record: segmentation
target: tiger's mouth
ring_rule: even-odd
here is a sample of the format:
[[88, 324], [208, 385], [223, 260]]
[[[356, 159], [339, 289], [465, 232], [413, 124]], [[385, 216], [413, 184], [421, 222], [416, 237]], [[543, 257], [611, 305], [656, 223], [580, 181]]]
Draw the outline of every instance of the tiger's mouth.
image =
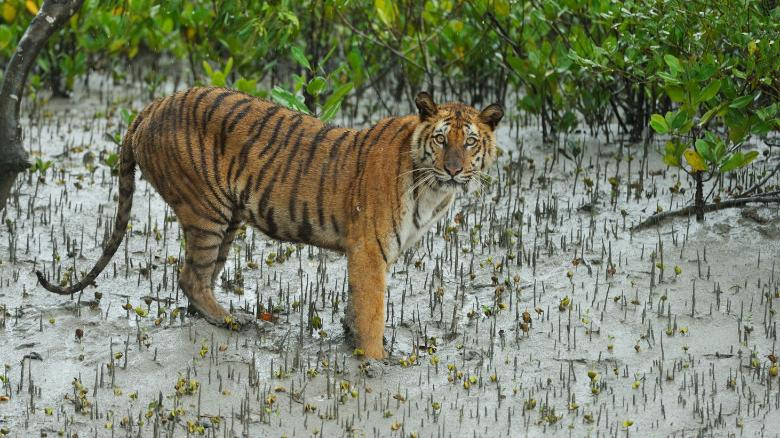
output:
[[446, 177], [437, 177], [437, 184], [440, 189], [444, 190], [453, 191], [462, 190], [463, 192], [467, 192], [472, 178], [456, 178], [448, 176]]

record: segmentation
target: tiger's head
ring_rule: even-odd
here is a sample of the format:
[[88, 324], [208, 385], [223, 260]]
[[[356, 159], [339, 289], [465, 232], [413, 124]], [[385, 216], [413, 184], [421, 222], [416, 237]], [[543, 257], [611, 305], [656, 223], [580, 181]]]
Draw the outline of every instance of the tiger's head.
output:
[[496, 157], [495, 128], [504, 115], [502, 106], [494, 103], [479, 111], [468, 105], [457, 103], [435, 104], [430, 94], [422, 92], [417, 95], [415, 102], [419, 112], [420, 122], [415, 131], [412, 142], [412, 153], [415, 170], [419, 170], [419, 177], [425, 180], [425, 184], [443, 189], [458, 189], [468, 190], [469, 184], [484, 176], [485, 170], [492, 164]]

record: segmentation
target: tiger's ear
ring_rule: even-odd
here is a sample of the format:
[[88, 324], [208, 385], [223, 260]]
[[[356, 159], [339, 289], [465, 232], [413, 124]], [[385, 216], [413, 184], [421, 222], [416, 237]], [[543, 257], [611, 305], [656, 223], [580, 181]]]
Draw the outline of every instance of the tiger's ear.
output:
[[497, 125], [504, 116], [504, 111], [502, 106], [498, 104], [494, 103], [488, 106], [481, 111], [479, 115], [480, 120], [484, 123], [488, 125], [491, 129], [495, 129]]
[[432, 96], [428, 93], [423, 91], [423, 92], [418, 93], [415, 99], [415, 104], [418, 109], [421, 121], [424, 121], [433, 116], [438, 112], [438, 107], [433, 101]]

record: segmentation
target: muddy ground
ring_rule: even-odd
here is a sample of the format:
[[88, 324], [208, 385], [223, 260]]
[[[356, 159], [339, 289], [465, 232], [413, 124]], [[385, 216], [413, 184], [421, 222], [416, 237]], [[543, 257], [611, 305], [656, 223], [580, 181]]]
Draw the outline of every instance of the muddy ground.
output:
[[[386, 362], [362, 361], [344, 341], [342, 325], [346, 266], [344, 256], [310, 247], [276, 243], [249, 228], [237, 241], [216, 295], [223, 304], [257, 314], [257, 325], [239, 333], [214, 327], [186, 311], [186, 301], [175, 287], [178, 263], [183, 257], [179, 228], [170, 210], [140, 176], [135, 194], [131, 232], [97, 284], [75, 297], [59, 297], [38, 287], [33, 270], [42, 268], [60, 282], [70, 269], [86, 272], [100, 255], [102, 241], [111, 228], [119, 188], [109, 168], [118, 147], [105, 137], [124, 130], [121, 108], [141, 109], [149, 94], [141, 87], [115, 86], [97, 78], [68, 100], [55, 100], [35, 109], [24, 130], [28, 149], [52, 168], [20, 176], [4, 212], [0, 243], [0, 363], [5, 364], [0, 404], [0, 435], [15, 436], [350, 436], [445, 437], [468, 436], [777, 436], [780, 425], [780, 383], [768, 355], [777, 354], [777, 306], [780, 302], [780, 213], [776, 204], [709, 213], [704, 224], [682, 217], [633, 234], [629, 228], [654, 212], [686, 206], [693, 192], [690, 179], [662, 164], [657, 146], [614, 142], [576, 133], [555, 146], [543, 145], [535, 127], [499, 129], [503, 154], [491, 172], [494, 181], [480, 193], [460, 197], [452, 211], [389, 272], [387, 339], [392, 355]], [[778, 161], [776, 150], [734, 178], [726, 179], [713, 194], [725, 199], [736, 186], [747, 187]], [[584, 148], [579, 173], [573, 146]]]

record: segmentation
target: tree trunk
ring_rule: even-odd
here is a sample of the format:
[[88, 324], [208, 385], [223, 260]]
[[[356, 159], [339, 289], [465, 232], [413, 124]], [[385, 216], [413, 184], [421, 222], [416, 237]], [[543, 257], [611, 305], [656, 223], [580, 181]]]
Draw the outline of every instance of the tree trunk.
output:
[[705, 206], [703, 194], [703, 190], [702, 171], [696, 171], [694, 175], [695, 179], [696, 186], [695, 191], [695, 199], [694, 204], [696, 216], [696, 220], [700, 222], [704, 220]]
[[63, 25], [81, 6], [84, 0], [45, 0], [38, 13], [31, 21], [20, 41], [6, 68], [0, 93], [0, 178], [6, 179], [18, 172], [25, 170], [29, 165], [26, 152], [23, 147], [21, 137], [21, 127], [19, 121], [21, 100], [23, 95], [27, 76], [41, 48], [45, 46], [47, 39]]

